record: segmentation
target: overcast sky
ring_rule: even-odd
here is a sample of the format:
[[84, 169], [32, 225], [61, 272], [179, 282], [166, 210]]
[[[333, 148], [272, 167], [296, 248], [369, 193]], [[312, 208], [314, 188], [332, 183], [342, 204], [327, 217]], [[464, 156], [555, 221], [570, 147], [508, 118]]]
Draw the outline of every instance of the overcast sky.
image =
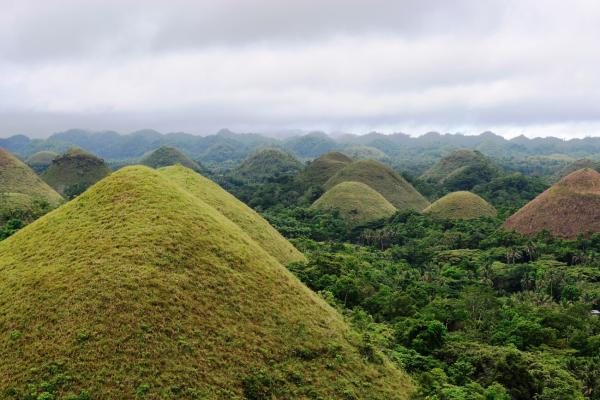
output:
[[517, 135], [575, 137], [600, 135], [600, 0], [472, 0], [392, 0], [388, 1], [318, 0], [167, 0], [0, 0], [0, 137], [18, 133], [41, 136], [74, 127], [125, 132], [145, 128], [208, 134], [224, 127], [241, 132], [298, 129], [364, 133], [375, 130], [386, 133], [402, 131], [416, 136], [428, 131], [476, 133], [489, 129], [508, 137]]

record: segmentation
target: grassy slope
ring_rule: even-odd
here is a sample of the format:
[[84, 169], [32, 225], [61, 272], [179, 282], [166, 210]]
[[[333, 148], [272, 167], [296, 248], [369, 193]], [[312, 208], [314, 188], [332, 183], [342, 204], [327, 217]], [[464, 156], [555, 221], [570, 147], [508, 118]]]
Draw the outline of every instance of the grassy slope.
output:
[[423, 210], [423, 213], [429, 213], [436, 217], [444, 219], [471, 219], [486, 216], [494, 216], [498, 213], [493, 206], [479, 196], [473, 193], [465, 191], [460, 191], [448, 194], [439, 199]]
[[196, 171], [201, 171], [202, 167], [179, 150], [173, 147], [163, 146], [146, 155], [140, 160], [140, 164], [148, 166], [152, 168], [159, 168], [179, 164]]
[[94, 398], [133, 399], [144, 393], [146, 398], [241, 398], [243, 382], [248, 389], [273, 379], [272, 394], [279, 398], [342, 398], [353, 392], [357, 398], [386, 399], [406, 399], [411, 382], [385, 360], [380, 364], [368, 362], [358, 352], [341, 317], [254, 242], [240, 228], [211, 207], [169, 181], [164, 175], [145, 167], [127, 167], [111, 175], [74, 200], [47, 215], [0, 243], [0, 311], [0, 393], [14, 387], [18, 393], [29, 383], [52, 382], [60, 372], [71, 377], [65, 384], [56, 383], [58, 393], [86, 388]]
[[557, 237], [574, 239], [579, 234], [600, 232], [600, 173], [586, 167], [570, 174], [538, 196], [506, 220], [504, 225], [506, 229], [515, 230], [526, 235], [532, 235], [545, 229]]
[[278, 175], [296, 173], [302, 170], [303, 164], [289, 153], [278, 149], [263, 149], [254, 154], [246, 160], [236, 169], [236, 173], [247, 179], [259, 181]]
[[356, 224], [374, 220], [391, 216], [396, 211], [395, 207], [380, 194], [363, 183], [357, 182], [342, 182], [323, 194], [310, 208], [325, 210], [338, 210], [343, 219], [352, 224]]
[[322, 185], [339, 171], [352, 162], [352, 159], [342, 153], [336, 152], [332, 152], [323, 155], [311, 162], [299, 176], [299, 180], [308, 185], [315, 186], [320, 186]]
[[374, 160], [359, 160], [348, 165], [339, 171], [325, 183], [324, 187], [327, 190], [342, 182], [351, 181], [361, 182], [369, 186], [378, 192], [397, 208], [400, 210], [411, 210], [422, 211], [430, 203], [401, 176], [390, 168]]
[[59, 193], [63, 193], [70, 187], [76, 185], [90, 185], [109, 175], [111, 171], [102, 159], [80, 149], [70, 149], [62, 155], [54, 159], [52, 163], [41, 177]]
[[0, 193], [18, 193], [30, 196], [34, 199], [41, 199], [47, 201], [52, 205], [58, 205], [62, 200], [61, 196], [49, 186], [30, 169], [27, 165], [5, 150], [0, 147]]
[[161, 174], [180, 186], [196, 197], [219, 211], [239, 226], [264, 249], [284, 265], [291, 262], [305, 260], [304, 256], [276, 230], [258, 214], [212, 181], [189, 169], [181, 166], [171, 166], [159, 169]]

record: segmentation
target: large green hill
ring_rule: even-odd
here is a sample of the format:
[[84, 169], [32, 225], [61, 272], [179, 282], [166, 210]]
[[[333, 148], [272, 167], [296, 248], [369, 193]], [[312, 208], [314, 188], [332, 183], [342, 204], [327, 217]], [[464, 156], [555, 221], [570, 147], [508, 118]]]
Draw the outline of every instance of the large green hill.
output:
[[323, 155], [310, 162], [303, 172], [299, 176], [297, 180], [306, 186], [322, 186], [329, 179], [339, 171], [352, 162], [352, 159], [344, 154], [337, 152], [330, 152]]
[[241, 164], [235, 171], [235, 175], [247, 180], [254, 182], [261, 182], [284, 175], [291, 175], [296, 174], [303, 169], [303, 164], [288, 152], [274, 148], [259, 150]]
[[239, 226], [264, 249], [284, 265], [291, 262], [305, 260], [304, 256], [297, 250], [257, 213], [212, 181], [187, 168], [178, 165], [159, 169], [161, 174], [207, 204], [213, 207]]
[[498, 213], [493, 206], [479, 196], [473, 193], [465, 191], [460, 191], [448, 194], [439, 199], [423, 210], [423, 213], [430, 214], [435, 217], [445, 219], [472, 219], [487, 216], [494, 216]]
[[203, 167], [199, 164], [191, 159], [178, 149], [173, 147], [163, 146], [143, 156], [139, 163], [153, 168], [159, 168], [167, 166], [179, 164], [198, 172], [202, 172]]
[[352, 225], [358, 224], [391, 216], [396, 211], [395, 207], [380, 194], [365, 184], [358, 182], [343, 182], [338, 184], [326, 192], [312, 204], [311, 208], [321, 210], [337, 210], [342, 218]]
[[41, 177], [58, 192], [69, 198], [80, 193], [99, 180], [110, 174], [110, 170], [103, 160], [90, 153], [78, 148], [72, 148], [63, 154], [55, 158]]
[[327, 191], [340, 183], [348, 181], [362, 182], [378, 192], [399, 210], [413, 210], [420, 211], [429, 205], [429, 202], [409, 183], [399, 174], [394, 171], [390, 168], [374, 160], [360, 160], [349, 164], [340, 170], [325, 183], [324, 187]]
[[307, 288], [231, 220], [159, 172], [140, 166], [120, 169], [73, 200], [0, 243], [0, 374], [0, 392], [18, 398], [62, 398], [71, 393], [82, 398], [115, 399], [226, 399], [314, 398], [407, 399], [411, 388], [410, 380], [381, 355], [367, 356], [338, 313]]
[[48, 210], [58, 205], [62, 202], [61, 196], [36, 175], [34, 171], [13, 155], [0, 147], [0, 226], [10, 218], [18, 218], [27, 221], [34, 219]]

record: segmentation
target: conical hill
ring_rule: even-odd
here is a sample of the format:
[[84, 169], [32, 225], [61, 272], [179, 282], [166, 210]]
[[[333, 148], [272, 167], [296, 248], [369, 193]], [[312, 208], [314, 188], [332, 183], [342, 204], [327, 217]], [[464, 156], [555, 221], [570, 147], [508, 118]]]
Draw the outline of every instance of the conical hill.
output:
[[93, 186], [80, 196], [24, 228], [0, 244], [0, 392], [18, 398], [46, 398], [151, 399], [340, 398], [407, 399], [411, 382], [384, 358], [365, 357], [340, 316], [263, 249], [239, 227], [222, 214], [157, 171], [139, 166], [121, 169]]
[[399, 210], [411, 210], [420, 211], [429, 205], [429, 202], [409, 183], [399, 174], [382, 163], [372, 160], [360, 160], [349, 164], [339, 171], [325, 183], [324, 187], [327, 191], [342, 182], [350, 181], [361, 182], [369, 186], [380, 194]]
[[62, 197], [41, 179], [35, 173], [32, 169], [12, 154], [0, 147], [0, 226], [4, 223], [6, 219], [17, 217], [27, 221], [33, 219], [47, 211], [48, 208], [52, 208], [58, 205], [62, 202]]
[[473, 219], [488, 216], [494, 216], [498, 213], [493, 206], [479, 196], [473, 193], [465, 191], [460, 191], [448, 194], [439, 199], [423, 210], [423, 213], [430, 214], [435, 217], [443, 219]]
[[88, 152], [78, 148], [72, 148], [63, 154], [55, 158], [42, 176], [45, 181], [57, 191], [67, 197], [71, 197], [80, 193], [96, 182], [108, 175], [111, 171], [102, 159]]
[[298, 179], [307, 186], [321, 186], [329, 179], [339, 171], [352, 162], [351, 158], [339, 152], [331, 152], [322, 155], [309, 163], [308, 165], [300, 175]]
[[396, 208], [380, 194], [368, 186], [363, 183], [357, 182], [342, 182], [326, 192], [312, 204], [311, 208], [321, 210], [337, 210], [342, 218], [352, 225], [388, 217], [395, 213]]
[[213, 207], [239, 226], [264, 249], [284, 265], [291, 262], [305, 260], [305, 258], [299, 251], [265, 220], [257, 213], [212, 181], [187, 168], [178, 165], [159, 169], [161, 174], [207, 204]]
[[505, 221], [504, 227], [527, 235], [531, 235], [546, 229], [553, 235], [560, 238], [573, 239], [580, 234], [584, 234], [600, 232], [600, 173], [588, 168], [573, 172], [565, 177], [531, 201]]
[[163, 146], [147, 154], [140, 160], [140, 164], [148, 166], [152, 168], [159, 168], [167, 166], [180, 164], [195, 171], [200, 172], [204, 169], [200, 164], [194, 161], [177, 148], [167, 146]]

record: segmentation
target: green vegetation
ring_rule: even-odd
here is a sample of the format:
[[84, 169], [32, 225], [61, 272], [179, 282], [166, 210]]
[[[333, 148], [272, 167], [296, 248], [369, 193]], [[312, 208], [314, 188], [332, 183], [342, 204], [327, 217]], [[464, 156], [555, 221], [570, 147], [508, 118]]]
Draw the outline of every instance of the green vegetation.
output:
[[327, 191], [342, 182], [351, 181], [360, 182], [369, 186], [380, 194], [399, 210], [412, 210], [421, 211], [430, 204], [418, 191], [399, 174], [394, 171], [390, 168], [374, 160], [359, 160], [347, 165], [327, 181], [324, 186]]
[[362, 182], [341, 182], [322, 195], [310, 208], [317, 210], [334, 210], [338, 211], [341, 217], [350, 225], [355, 225], [371, 221], [388, 217], [395, 213], [396, 208], [380, 194]]
[[487, 157], [480, 152], [466, 149], [454, 151], [441, 159], [432, 167], [423, 174], [419, 179], [429, 183], [433, 183], [439, 185], [447, 192], [466, 190], [470, 190], [477, 185], [488, 182], [495, 177], [499, 175], [499, 168]]
[[303, 164], [290, 154], [282, 150], [273, 148], [274, 149], [264, 149], [257, 152], [245, 161], [235, 170], [235, 174], [241, 178], [254, 182], [264, 182], [269, 180], [276, 179], [284, 175], [294, 175], [298, 173], [304, 168]]
[[514, 173], [493, 178], [489, 182], [478, 184], [473, 188], [473, 192], [478, 194], [498, 208], [515, 210], [523, 206], [528, 202], [547, 189], [549, 185], [542, 179], [538, 177], [528, 177], [520, 173]]
[[181, 151], [173, 147], [163, 146], [147, 154], [140, 160], [140, 164], [148, 166], [152, 168], [159, 168], [179, 164], [187, 168], [189, 168], [197, 172], [203, 172], [203, 167], [191, 159]]
[[[322, 242], [315, 242], [306, 235], [293, 241], [308, 254], [309, 262], [292, 264], [291, 270], [312, 289], [319, 292], [345, 314], [356, 330], [413, 376], [420, 386], [413, 399], [488, 399], [507, 400], [600, 398], [600, 371], [597, 367], [600, 358], [600, 318], [591, 314], [590, 310], [600, 308], [599, 237], [569, 241], [553, 239], [544, 234], [529, 238], [500, 229], [501, 220], [494, 217], [465, 220], [443, 220], [411, 212], [404, 212], [371, 226], [353, 230], [342, 236], [333, 225], [329, 232], [322, 232]], [[282, 210], [283, 218], [277, 218], [273, 209], [269, 218], [280, 228], [293, 232], [291, 216], [299, 215], [297, 226], [304, 229], [310, 221], [322, 226], [320, 218], [306, 219], [298, 210], [292, 215]]]
[[476, 194], [465, 191], [460, 191], [448, 194], [433, 203], [422, 211], [423, 213], [430, 214], [436, 218], [447, 219], [471, 219], [483, 217], [494, 217], [498, 212], [487, 202]]
[[0, 391], [6, 398], [66, 399], [102, 398], [247, 399], [290, 398], [407, 399], [412, 387], [408, 378], [389, 362], [369, 336], [356, 334], [349, 330], [339, 314], [301, 283], [231, 220], [157, 171], [144, 167], [126, 167], [107, 177], [76, 198], [0, 243], [0, 327]]
[[45, 181], [58, 192], [68, 198], [72, 198], [80, 194], [93, 184], [110, 174], [110, 170], [103, 160], [81, 149], [73, 148], [63, 154], [55, 158], [42, 176]]
[[285, 239], [266, 221], [260, 215], [210, 180], [187, 168], [178, 165], [159, 169], [159, 173], [205, 203], [214, 208], [245, 231], [248, 235], [266, 251], [284, 265], [291, 262], [305, 260], [304, 256]]
[[27, 158], [26, 162], [30, 167], [32, 169], [39, 175], [40, 175], [50, 166], [52, 162], [59, 154], [55, 152], [51, 151], [41, 151], [34, 154]]
[[505, 228], [519, 232], [526, 235], [532, 235], [545, 230], [558, 237], [563, 238], [574, 239], [579, 235], [600, 232], [600, 173], [587, 168], [572, 173], [535, 198], [507, 220], [504, 225]]
[[376, 148], [368, 146], [357, 145], [353, 145], [348, 147], [343, 150], [345, 154], [354, 159], [373, 159], [381, 161], [385, 161], [390, 160], [386, 153]]

